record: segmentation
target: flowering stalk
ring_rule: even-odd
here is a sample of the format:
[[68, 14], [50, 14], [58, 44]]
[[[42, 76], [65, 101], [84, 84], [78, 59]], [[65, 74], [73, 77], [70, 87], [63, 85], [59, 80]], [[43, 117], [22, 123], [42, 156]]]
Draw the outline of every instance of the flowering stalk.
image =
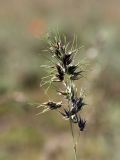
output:
[[[53, 83], [61, 83], [63, 84], [65, 89], [63, 90], [59, 89], [57, 90], [58, 94], [62, 96], [67, 100], [68, 104], [67, 106], [62, 104], [62, 102], [54, 102], [52, 101], [46, 102], [39, 106], [43, 106], [44, 107], [42, 113], [43, 113], [49, 110], [55, 110], [59, 112], [62, 117], [70, 122], [70, 126], [73, 139], [73, 145], [75, 156], [75, 160], [77, 160], [76, 149], [75, 138], [74, 136], [73, 125], [77, 125], [79, 129], [79, 131], [83, 131], [85, 127], [86, 123], [86, 121], [80, 117], [80, 112], [86, 104], [85, 105], [83, 96], [80, 95], [79, 97], [77, 94], [77, 89], [75, 86], [75, 82], [83, 77], [83, 70], [81, 69], [79, 69], [79, 64], [74, 64], [75, 56], [78, 52], [78, 49], [73, 48], [73, 45], [69, 50], [68, 48], [68, 44], [63, 43], [60, 39], [56, 40], [55, 38], [55, 41], [50, 43], [49, 52], [52, 56], [52, 58], [54, 65], [52, 66], [48, 66], [51, 71], [49, 76], [46, 77], [50, 77], [50, 84]], [[42, 84], [46, 84], [48, 82], [43, 82], [42, 80]]]

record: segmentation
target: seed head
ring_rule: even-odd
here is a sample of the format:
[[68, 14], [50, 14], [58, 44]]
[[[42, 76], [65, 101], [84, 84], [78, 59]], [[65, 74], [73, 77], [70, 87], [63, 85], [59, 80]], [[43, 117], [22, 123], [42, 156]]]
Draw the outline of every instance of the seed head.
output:
[[55, 64], [56, 65], [52, 66], [53, 72], [51, 72], [52, 74], [51, 73], [52, 79], [51, 77], [52, 82], [62, 82], [63, 85], [64, 83], [65, 90], [57, 89], [57, 93], [58, 91], [59, 95], [63, 95], [66, 100], [67, 98], [68, 104], [69, 105], [64, 108], [64, 107], [62, 104], [62, 102], [56, 102], [50, 101], [43, 104], [46, 107], [44, 108], [50, 110], [59, 109], [57, 110], [65, 119], [69, 119], [73, 124], [77, 124], [81, 132], [82, 131], [85, 129], [86, 121], [82, 119], [78, 116], [79, 114], [79, 113], [85, 104], [84, 101], [83, 97], [78, 97], [77, 94], [77, 88], [75, 88], [75, 80], [78, 80], [83, 77], [82, 73], [84, 72], [83, 70], [79, 70], [79, 65], [74, 64], [74, 58], [78, 51], [78, 49], [75, 49], [73, 45], [74, 44], [73, 42], [72, 46], [70, 50], [68, 48], [68, 44], [63, 44], [61, 40], [58, 40], [56, 43], [56, 37], [55, 39], [55, 43], [53, 41], [50, 46], [50, 50], [52, 54], [52, 58], [54, 59]]

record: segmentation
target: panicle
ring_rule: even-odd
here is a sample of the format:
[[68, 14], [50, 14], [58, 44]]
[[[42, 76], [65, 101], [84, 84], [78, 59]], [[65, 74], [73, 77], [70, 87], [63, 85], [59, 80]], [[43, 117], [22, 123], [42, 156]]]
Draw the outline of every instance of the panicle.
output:
[[86, 123], [86, 121], [79, 116], [80, 112], [83, 108], [86, 105], [82, 96], [77, 96], [77, 89], [75, 86], [75, 80], [78, 80], [84, 76], [82, 75], [84, 71], [80, 69], [79, 68], [79, 64], [74, 64], [74, 59], [75, 55], [78, 50], [77, 49], [71, 50], [73, 49], [68, 50], [67, 47], [68, 46], [62, 43], [62, 42], [58, 40], [55, 44], [51, 43], [51, 45], [49, 49], [52, 54], [52, 58], [54, 59], [56, 65], [52, 66], [52, 69], [54, 69], [54, 73], [52, 76], [51, 81], [54, 82], [62, 82], [63, 85], [64, 83], [65, 90], [63, 89], [59, 89], [57, 90], [58, 94], [63, 96], [69, 102], [67, 107], [65, 104], [66, 107], [63, 106], [62, 102], [57, 102], [49, 101], [42, 104], [51, 110], [55, 110], [58, 109], [58, 111], [62, 116], [64, 118], [67, 120], [70, 119], [73, 124], [77, 124], [79, 128], [80, 131], [83, 131], [85, 127]]

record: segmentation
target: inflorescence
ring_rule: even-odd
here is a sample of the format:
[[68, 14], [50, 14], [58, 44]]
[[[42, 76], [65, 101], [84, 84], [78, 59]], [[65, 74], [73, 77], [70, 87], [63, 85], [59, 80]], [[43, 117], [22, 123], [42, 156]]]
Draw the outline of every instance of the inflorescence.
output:
[[56, 83], [56, 82], [60, 83], [60, 82], [65, 86], [63, 87], [66, 89], [62, 90], [61, 89], [57, 90], [58, 94], [61, 95], [67, 100], [68, 104], [65, 106], [61, 103], [63, 102], [56, 102], [50, 101], [46, 102], [41, 105], [42, 107], [43, 105], [44, 109], [42, 113], [49, 110], [55, 110], [59, 112], [64, 119], [69, 120], [73, 123], [71, 124], [77, 124], [78, 126], [80, 131], [83, 131], [85, 127], [86, 123], [86, 121], [80, 117], [80, 112], [84, 107], [86, 105], [84, 101], [84, 99], [82, 95], [78, 96], [77, 93], [77, 89], [75, 86], [75, 82], [76, 80], [80, 80], [83, 76], [83, 72], [85, 72], [81, 69], [79, 69], [79, 64], [75, 64], [74, 60], [76, 55], [78, 51], [78, 49], [68, 49], [68, 45], [63, 44], [61, 41], [62, 40], [58, 40], [53, 43], [50, 44], [49, 51], [50, 52], [55, 63], [53, 64], [55, 65], [50, 68], [55, 72], [51, 72], [50, 79], [52, 83]]

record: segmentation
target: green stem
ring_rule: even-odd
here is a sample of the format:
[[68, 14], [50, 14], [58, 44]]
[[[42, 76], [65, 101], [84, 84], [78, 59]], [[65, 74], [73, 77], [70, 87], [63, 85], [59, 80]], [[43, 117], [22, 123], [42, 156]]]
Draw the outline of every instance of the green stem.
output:
[[72, 123], [70, 118], [69, 122], [70, 120], [70, 127], [73, 140], [73, 148], [74, 152], [75, 160], [77, 160], [77, 158], [76, 147], [74, 135]]
[[[70, 128], [72, 136], [73, 141], [73, 145], [74, 155], [75, 160], [77, 160], [76, 146], [74, 134], [72, 122], [71, 118], [71, 116], [69, 120], [70, 124]], [[70, 109], [69, 100], [68, 101], [68, 105], [70, 111]]]

